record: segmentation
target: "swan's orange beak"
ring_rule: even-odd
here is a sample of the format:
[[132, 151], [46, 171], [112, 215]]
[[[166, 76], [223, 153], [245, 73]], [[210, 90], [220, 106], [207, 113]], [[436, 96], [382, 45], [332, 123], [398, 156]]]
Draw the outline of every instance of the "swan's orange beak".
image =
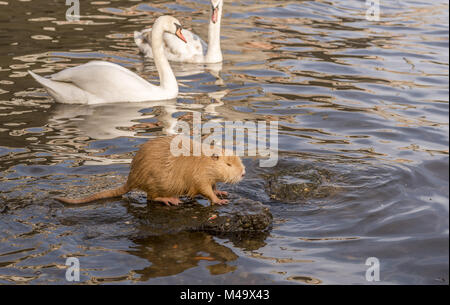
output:
[[182, 28], [178, 28], [175, 34], [177, 37], [186, 43], [187, 43], [187, 41], [183, 35], [181, 29]]
[[213, 6], [212, 9], [212, 14], [211, 21], [215, 24], [218, 20], [218, 14], [219, 8], [218, 6], [216, 7]]

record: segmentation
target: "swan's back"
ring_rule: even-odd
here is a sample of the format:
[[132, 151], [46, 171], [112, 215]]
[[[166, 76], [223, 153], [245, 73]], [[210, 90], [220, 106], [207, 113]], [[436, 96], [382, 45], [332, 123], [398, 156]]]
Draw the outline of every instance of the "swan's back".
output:
[[119, 65], [107, 62], [99, 61], [93, 61], [82, 65], [66, 69], [54, 74], [49, 78], [44, 78], [31, 72], [30, 73], [59, 103], [67, 103], [95, 104], [104, 103], [127, 102], [139, 102], [153, 100], [162, 100], [175, 98], [178, 92], [174, 92], [169, 94], [157, 86], [151, 84], [136, 74]]
[[141, 101], [147, 97], [152, 97], [147, 92], [157, 90], [158, 88], [137, 75], [119, 65], [107, 62], [97, 61], [93, 61], [88, 63], [61, 71], [51, 76], [51, 80], [61, 82], [70, 83], [83, 90], [95, 96], [99, 99], [109, 102]]
[[165, 33], [164, 38], [166, 56], [167, 56], [169, 60], [183, 62], [187, 62], [200, 63], [204, 61], [204, 57], [206, 53], [207, 46], [205, 42], [197, 35], [188, 30], [184, 30], [183, 34], [188, 43], [183, 42], [175, 36], [167, 33]]
[[[165, 54], [168, 60], [178, 62], [200, 63], [204, 62], [207, 49], [207, 44], [197, 35], [187, 30], [183, 30], [183, 34], [188, 43], [182, 41], [174, 35], [169, 33], [164, 33], [164, 48]], [[153, 55], [151, 43], [151, 27], [140, 32], [134, 31], [134, 40], [141, 53], [150, 58], [153, 58]]]

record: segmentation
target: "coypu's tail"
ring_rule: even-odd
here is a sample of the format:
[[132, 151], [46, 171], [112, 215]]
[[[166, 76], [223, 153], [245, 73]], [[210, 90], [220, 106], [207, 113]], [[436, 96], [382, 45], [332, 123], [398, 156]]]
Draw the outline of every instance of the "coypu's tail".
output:
[[117, 197], [122, 195], [126, 193], [130, 190], [127, 184], [124, 185], [118, 188], [111, 190], [103, 191], [84, 198], [76, 199], [72, 199], [59, 197], [55, 198], [55, 199], [60, 201], [64, 203], [73, 204], [81, 204], [86, 203], [97, 200], [107, 198]]

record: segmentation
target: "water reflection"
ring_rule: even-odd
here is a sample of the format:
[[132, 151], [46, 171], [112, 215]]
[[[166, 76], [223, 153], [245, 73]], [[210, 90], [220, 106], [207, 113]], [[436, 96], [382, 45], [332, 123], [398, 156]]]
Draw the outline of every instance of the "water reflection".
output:
[[146, 281], [150, 278], [179, 274], [188, 269], [196, 267], [203, 261], [208, 262], [207, 267], [211, 275], [217, 275], [232, 272], [237, 268], [229, 263], [235, 261], [238, 257], [231, 249], [217, 243], [211, 235], [199, 232], [195, 233], [182, 232], [174, 235], [165, 235], [146, 237], [148, 238], [134, 240], [135, 244], [128, 252], [133, 255], [143, 258], [149, 261], [151, 265], [141, 270], [135, 270], [136, 273], [140, 275], [139, 280]]
[[[152, 127], [156, 131], [162, 131], [167, 134], [172, 134], [176, 123], [176, 119], [173, 115], [179, 111], [176, 106], [177, 100], [170, 100], [166, 101], [137, 103], [119, 103], [93, 106], [79, 105], [70, 105], [58, 104], [53, 106], [50, 110], [49, 123], [49, 127], [61, 130], [67, 126], [74, 128], [87, 137], [94, 139], [109, 139], [124, 136], [141, 136], [135, 130], [139, 128]], [[139, 126], [139, 124], [149, 123], [146, 125]], [[118, 112], [121, 116], [115, 116]]]

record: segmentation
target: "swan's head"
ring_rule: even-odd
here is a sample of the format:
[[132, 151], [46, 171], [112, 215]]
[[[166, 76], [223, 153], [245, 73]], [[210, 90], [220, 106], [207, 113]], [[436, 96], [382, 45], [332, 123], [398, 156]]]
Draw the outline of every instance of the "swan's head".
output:
[[187, 41], [183, 35], [182, 32], [182, 27], [180, 22], [175, 18], [171, 16], [161, 16], [157, 18], [154, 24], [153, 28], [157, 28], [162, 27], [163, 31], [176, 36], [180, 39], [186, 43], [187, 43]]
[[223, 0], [211, 0], [212, 11], [211, 20], [214, 24], [218, 21], [219, 17], [219, 10], [223, 4]]

